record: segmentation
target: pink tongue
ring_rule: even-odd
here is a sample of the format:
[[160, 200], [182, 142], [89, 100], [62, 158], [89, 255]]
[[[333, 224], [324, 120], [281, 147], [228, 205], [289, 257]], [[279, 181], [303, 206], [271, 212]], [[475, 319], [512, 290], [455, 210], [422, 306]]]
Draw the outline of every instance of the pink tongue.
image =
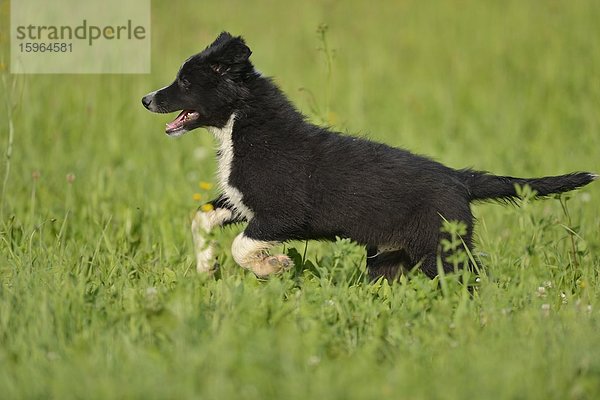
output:
[[185, 118], [187, 114], [188, 114], [192, 111], [187, 110], [183, 110], [176, 118], [176, 119], [171, 122], [166, 124], [167, 131], [168, 130], [173, 130], [178, 128], [182, 126]]

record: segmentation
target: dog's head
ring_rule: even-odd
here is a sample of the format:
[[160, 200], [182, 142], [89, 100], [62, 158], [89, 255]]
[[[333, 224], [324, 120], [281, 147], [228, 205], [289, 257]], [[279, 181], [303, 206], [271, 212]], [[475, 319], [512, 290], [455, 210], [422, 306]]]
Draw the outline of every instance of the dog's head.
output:
[[175, 81], [168, 86], [148, 94], [142, 98], [143, 105], [150, 111], [160, 113], [167, 113], [181, 111], [177, 117], [171, 122], [166, 124], [166, 133], [171, 136], [179, 136], [196, 128], [209, 126], [222, 127], [227, 121], [238, 105], [248, 94], [247, 84], [248, 79], [256, 74], [252, 65], [249, 60], [251, 52], [241, 37], [235, 37], [223, 31], [211, 45], [201, 52], [191, 57], [184, 62], [177, 74]]

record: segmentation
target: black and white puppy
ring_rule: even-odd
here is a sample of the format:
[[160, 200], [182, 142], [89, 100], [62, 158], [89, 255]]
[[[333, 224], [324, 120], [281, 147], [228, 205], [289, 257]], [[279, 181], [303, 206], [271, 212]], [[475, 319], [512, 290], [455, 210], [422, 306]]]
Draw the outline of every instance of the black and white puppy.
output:
[[479, 200], [518, 198], [515, 185], [528, 185], [540, 196], [564, 192], [586, 185], [598, 176], [584, 171], [560, 176], [527, 179], [493, 175], [469, 169], [456, 170], [405, 150], [359, 138], [346, 136], [309, 123], [270, 79], [257, 72], [249, 59], [251, 51], [242, 39], [223, 32], [208, 48], [184, 61], [173, 83], [142, 98], [143, 105], [152, 112], [167, 113], [183, 110], [174, 120], [166, 125], [166, 134], [177, 136], [203, 126], [218, 140], [218, 179], [223, 194], [211, 203], [210, 211], [198, 211], [192, 224], [198, 271], [212, 271], [215, 261], [214, 249], [208, 238], [210, 230], [228, 223], [247, 222], [247, 228], [234, 239], [232, 253], [236, 263], [262, 277], [292, 267], [292, 261], [285, 255], [269, 255], [269, 248], [289, 240], [333, 240], [337, 237], [348, 238], [366, 247], [368, 272], [372, 279], [381, 276], [393, 278], [406, 269], [418, 265], [428, 277], [437, 275], [437, 260], [439, 255], [446, 272], [453, 268], [440, 253], [442, 219], [461, 221], [468, 227], [463, 239], [467, 246], [471, 246], [473, 219], [469, 203]]

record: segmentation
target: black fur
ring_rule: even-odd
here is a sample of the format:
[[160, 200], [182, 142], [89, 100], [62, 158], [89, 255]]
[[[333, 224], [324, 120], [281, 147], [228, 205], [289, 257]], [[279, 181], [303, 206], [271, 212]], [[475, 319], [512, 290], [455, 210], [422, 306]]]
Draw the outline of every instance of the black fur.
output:
[[[436, 275], [443, 219], [462, 221], [467, 224], [466, 245], [471, 246], [473, 219], [469, 203], [476, 200], [513, 199], [517, 197], [515, 185], [528, 185], [541, 196], [568, 191], [589, 184], [596, 176], [586, 172], [551, 177], [528, 179], [496, 176], [473, 170], [455, 170], [425, 157], [361, 138], [346, 136], [312, 124], [294, 107], [272, 81], [256, 72], [249, 60], [251, 52], [242, 39], [223, 32], [207, 49], [187, 60], [170, 86], [144, 97], [143, 104], [154, 112], [172, 112], [180, 110], [192, 110], [199, 113], [199, 118], [185, 125], [184, 132], [202, 126], [223, 127], [234, 112], [236, 116], [232, 134], [234, 156], [228, 183], [243, 194], [243, 202], [254, 214], [245, 231], [248, 237], [260, 240], [282, 242], [294, 239], [332, 240], [338, 237], [349, 238], [367, 247], [367, 263], [370, 275], [392, 278], [405, 269], [420, 263], [420, 267], [430, 278]], [[213, 205], [231, 208], [226, 198], [219, 198]], [[444, 270], [452, 270], [451, 265], [444, 263]]]

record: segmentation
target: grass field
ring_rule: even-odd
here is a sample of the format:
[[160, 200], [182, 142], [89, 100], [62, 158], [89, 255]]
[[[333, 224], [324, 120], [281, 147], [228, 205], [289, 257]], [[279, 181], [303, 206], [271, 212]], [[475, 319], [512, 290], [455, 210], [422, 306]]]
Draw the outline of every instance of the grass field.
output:
[[[485, 271], [472, 295], [452, 276], [430, 281], [418, 274], [397, 284], [366, 281], [364, 252], [349, 242], [307, 244], [305, 266], [263, 282], [233, 264], [227, 247], [241, 227], [226, 228], [220, 236], [222, 273], [218, 280], [195, 274], [189, 225], [200, 195], [207, 201], [216, 189], [201, 189], [198, 182], [214, 182], [214, 139], [202, 129], [174, 141], [162, 134], [167, 117], [148, 113], [140, 104], [141, 96], [170, 82], [184, 58], [206, 46], [223, 28], [245, 36], [254, 53], [252, 59], [259, 70], [275, 79], [304, 112], [341, 130], [427, 154], [455, 168], [470, 166], [503, 174], [534, 177], [579, 170], [600, 172], [600, 3], [596, 1], [400, 1], [244, 2], [226, 1], [152, 2], [152, 75], [8, 75], [8, 0], [0, 0], [1, 32], [0, 182], [3, 186], [0, 215], [0, 398], [345, 399], [382, 398], [431, 399], [600, 399], [600, 187], [597, 183], [561, 199], [526, 202], [520, 207], [485, 204], [473, 206], [479, 222], [476, 234], [477, 252]], [[326, 38], [332, 60], [329, 74], [317, 27], [327, 23]], [[304, 255], [305, 243], [290, 243], [284, 250]], [[5, 156], [12, 139], [12, 158]]]

